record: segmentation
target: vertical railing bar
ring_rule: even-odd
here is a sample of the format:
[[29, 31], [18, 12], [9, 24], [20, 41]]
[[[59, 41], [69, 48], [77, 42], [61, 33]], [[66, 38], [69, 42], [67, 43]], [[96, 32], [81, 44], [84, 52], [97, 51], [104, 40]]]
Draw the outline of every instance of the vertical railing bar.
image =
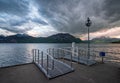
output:
[[50, 47], [48, 50], [48, 54], [50, 54]]
[[48, 58], [48, 54], [47, 57], [47, 75], [48, 73], [48, 63], [49, 65]]
[[35, 63], [36, 61], [36, 48], [35, 50]]
[[52, 52], [53, 55], [53, 59], [54, 57], [54, 47], [52, 50], [53, 54]]
[[63, 63], [65, 60], [65, 53], [63, 49]]
[[41, 51], [41, 65], [43, 68], [43, 51]]
[[38, 51], [38, 65], [39, 63], [39, 49]]
[[34, 49], [32, 49], [33, 61], [34, 63]]
[[59, 60], [59, 48], [57, 51], [58, 58]]
[[78, 64], [79, 62], [79, 50], [77, 46], [76, 48], [78, 59]]
[[72, 66], [72, 53], [71, 55], [71, 68]]
[[49, 49], [47, 49], [47, 53], [49, 53]]
[[54, 58], [52, 61], [52, 71], [54, 68]]

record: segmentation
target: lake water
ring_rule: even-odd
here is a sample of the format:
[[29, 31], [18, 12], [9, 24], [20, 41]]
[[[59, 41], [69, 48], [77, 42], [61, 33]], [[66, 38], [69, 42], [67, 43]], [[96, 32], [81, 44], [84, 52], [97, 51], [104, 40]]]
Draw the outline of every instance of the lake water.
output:
[[[34, 49], [40, 49], [44, 51], [48, 48], [58, 48], [67, 47], [71, 47], [71, 44], [57, 44], [43, 43], [37, 44], [39, 43], [31, 43], [23, 44], [19, 44], [13, 43], [15, 44], [9, 43], [1, 43], [0, 46], [0, 67], [3, 66], [17, 65], [16, 64], [28, 63], [32, 61], [32, 55], [31, 50]], [[95, 48], [93, 49], [100, 51], [113, 52], [117, 53], [120, 52], [120, 44], [92, 44], [91, 47], [91, 49]], [[87, 44], [76, 44], [76, 46], [83, 48], [87, 48]], [[116, 57], [120, 58], [120, 54], [116, 54], [111, 56], [118, 56]]]

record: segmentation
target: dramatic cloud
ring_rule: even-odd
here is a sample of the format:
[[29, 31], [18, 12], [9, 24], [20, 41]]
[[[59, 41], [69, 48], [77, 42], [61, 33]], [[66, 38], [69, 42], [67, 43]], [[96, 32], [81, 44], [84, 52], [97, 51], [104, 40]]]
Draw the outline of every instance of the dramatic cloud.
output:
[[[12, 33], [26, 33], [35, 36], [46, 36], [59, 32], [67, 32], [72, 34], [76, 36], [83, 37], [86, 39], [87, 28], [85, 25], [85, 24], [87, 17], [91, 17], [90, 18], [92, 21], [92, 26], [90, 27], [91, 37], [92, 38], [98, 37], [101, 36], [101, 34], [96, 34], [95, 36], [95, 33], [102, 33], [102, 36], [104, 36], [119, 37], [119, 33], [117, 34], [112, 33], [115, 32], [120, 26], [120, 5], [119, 7], [120, 1], [118, 0], [0, 0], [0, 31], [6, 33], [6, 30]], [[113, 34], [105, 34], [107, 30], [108, 33], [109, 31]], [[50, 34], [47, 33], [49, 32]]]
[[[90, 34], [90, 39], [102, 37], [107, 36], [105, 37], [116, 38], [120, 38], [120, 27], [117, 27], [109, 29], [104, 30], [106, 29], [103, 30], [91, 33]], [[87, 38], [88, 34], [82, 34], [85, 35], [81, 37], [81, 39], [86, 40], [87, 40]]]
[[88, 2], [88, 0], [49, 0], [51, 1], [45, 0], [37, 0], [38, 6], [39, 6], [39, 10], [40, 14], [42, 14], [52, 25], [54, 27], [58, 30], [60, 31], [74, 33], [85, 33], [86, 31], [85, 26], [85, 22], [88, 16], [89, 17], [91, 18], [93, 22], [91, 31], [96, 31], [108, 26], [108, 21], [104, 18], [104, 14], [105, 12], [103, 8], [105, 4], [103, 3], [106, 1], [102, 0], [92, 0]]
[[28, 6], [29, 4], [27, 0], [0, 0], [0, 12], [4, 14], [4, 13], [16, 15], [22, 16], [28, 13], [29, 9], [28, 11]]

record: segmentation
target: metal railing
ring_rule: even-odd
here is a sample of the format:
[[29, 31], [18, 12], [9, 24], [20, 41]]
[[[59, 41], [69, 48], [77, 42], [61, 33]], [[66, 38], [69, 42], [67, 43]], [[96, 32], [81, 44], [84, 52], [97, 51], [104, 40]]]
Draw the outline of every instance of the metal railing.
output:
[[120, 53], [112, 52], [103, 51], [101, 52], [105, 52], [105, 55], [107, 56], [101, 57], [99, 54], [101, 51], [99, 51], [95, 49], [95, 48], [90, 50], [90, 55], [88, 59], [88, 54], [86, 53], [88, 53], [86, 49], [85, 48], [75, 47], [74, 46], [74, 50], [72, 47], [66, 47], [62, 48], [51, 48], [47, 49], [47, 52], [51, 55], [56, 58], [60, 58], [64, 59], [65, 55], [70, 55], [68, 56], [72, 58], [70, 59], [72, 62], [72, 59], [75, 55], [77, 57], [78, 61], [83, 58], [80, 57], [83, 57], [87, 59], [85, 60], [93, 60], [99, 62], [103, 62], [102, 58], [103, 59], [104, 57], [104, 62], [114, 62], [112, 61], [117, 62], [119, 62], [120, 64]]
[[49, 73], [49, 70], [53, 70], [54, 68], [54, 58], [47, 53], [44, 52], [39, 50], [40, 49], [34, 49], [32, 50], [33, 58], [33, 62], [37, 64], [38, 65], [39, 65], [43, 68], [44, 68], [47, 74]]
[[[50, 48], [48, 49], [47, 50], [48, 54], [52, 56], [53, 58], [58, 59], [63, 59], [62, 62], [67, 64], [71, 66], [72, 69], [72, 56], [73, 56], [71, 51], [69, 50], [67, 50], [63, 48]], [[70, 58], [69, 62], [65, 62], [65, 60], [64, 60], [66, 55], [68, 55]]]
[[70, 61], [68, 64], [70, 64], [72, 68], [72, 62], [74, 61], [80, 63], [81, 62], [86, 64], [86, 65], [90, 63], [92, 60], [92, 63], [95, 59], [95, 57], [91, 57], [94, 55], [92, 53], [90, 57], [89, 55], [90, 58], [89, 59], [87, 54], [88, 52], [86, 50], [80, 49], [77, 47], [67, 47], [65, 48], [51, 48], [47, 49], [47, 52], [52, 56], [55, 58], [60, 59], [66, 59]]

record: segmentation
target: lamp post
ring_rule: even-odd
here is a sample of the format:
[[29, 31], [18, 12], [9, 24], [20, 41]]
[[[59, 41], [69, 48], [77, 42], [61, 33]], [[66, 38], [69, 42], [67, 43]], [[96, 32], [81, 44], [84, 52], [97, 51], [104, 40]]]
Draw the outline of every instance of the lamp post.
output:
[[88, 60], [90, 57], [90, 40], [89, 31], [89, 27], [90, 27], [92, 23], [89, 17], [88, 17], [85, 25], [88, 27]]

